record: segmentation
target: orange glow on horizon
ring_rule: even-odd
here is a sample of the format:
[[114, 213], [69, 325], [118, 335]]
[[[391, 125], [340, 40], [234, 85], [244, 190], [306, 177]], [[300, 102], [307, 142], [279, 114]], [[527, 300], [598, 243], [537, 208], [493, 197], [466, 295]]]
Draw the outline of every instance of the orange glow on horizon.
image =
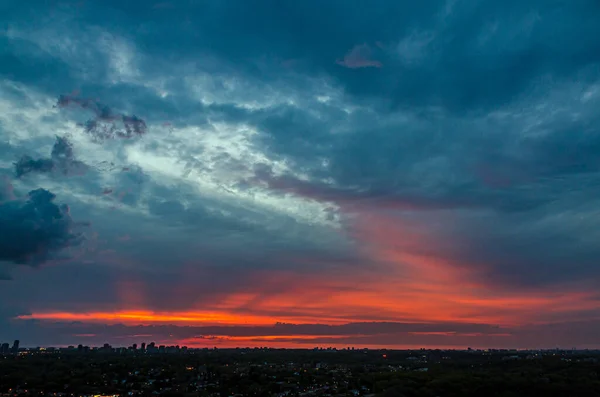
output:
[[[112, 310], [34, 311], [17, 319], [62, 322], [77, 322], [100, 324], [206, 326], [264, 326], [266, 335], [250, 337], [233, 336], [188, 340], [187, 344], [210, 345], [214, 341], [233, 346], [263, 343], [288, 345], [319, 340], [319, 335], [269, 335], [269, 327], [277, 323], [339, 325], [361, 322], [383, 322], [445, 324], [484, 324], [505, 327], [550, 323], [566, 314], [574, 318], [573, 313], [600, 308], [594, 294], [573, 288], [564, 290], [512, 290], [500, 284], [484, 283], [477, 273], [481, 267], [470, 264], [458, 264], [435, 255], [436, 237], [417, 225], [402, 225], [380, 216], [359, 217], [351, 236], [360, 241], [367, 262], [362, 266], [340, 266], [321, 277], [306, 272], [265, 270], [253, 272], [237, 290], [223, 291], [196, 299], [195, 287], [182, 282], [183, 287], [172, 285], [173, 311], [152, 311], [143, 283], [133, 280], [121, 280], [117, 283], [120, 300]], [[472, 333], [433, 332], [429, 335], [480, 336]], [[183, 272], [182, 279], [191, 278], [197, 269], [190, 265]], [[495, 336], [509, 335], [499, 331]], [[330, 339], [336, 336], [323, 335]]]
[[59, 312], [34, 313], [27, 315], [18, 316], [19, 319], [28, 319], [62, 321], [72, 321], [109, 323], [146, 324], [162, 323], [165, 324], [232, 325], [271, 325], [278, 321], [274, 319], [257, 316], [238, 316], [226, 313], [208, 312], [182, 312], [170, 313], [147, 311], [120, 311], [116, 312], [95, 312], [81, 313]]

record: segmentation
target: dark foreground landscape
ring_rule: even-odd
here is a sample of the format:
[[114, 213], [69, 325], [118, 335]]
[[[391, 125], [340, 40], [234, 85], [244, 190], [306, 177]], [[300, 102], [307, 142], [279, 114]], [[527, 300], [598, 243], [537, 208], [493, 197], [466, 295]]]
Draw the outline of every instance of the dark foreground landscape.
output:
[[0, 356], [0, 395], [5, 396], [205, 396], [345, 396], [446, 397], [492, 396], [511, 397], [538, 396], [600, 396], [600, 351], [451, 351], [429, 350], [398, 351], [382, 350], [333, 350], [218, 349], [188, 350], [174, 348], [152, 353], [129, 349], [71, 349], [26, 350]]

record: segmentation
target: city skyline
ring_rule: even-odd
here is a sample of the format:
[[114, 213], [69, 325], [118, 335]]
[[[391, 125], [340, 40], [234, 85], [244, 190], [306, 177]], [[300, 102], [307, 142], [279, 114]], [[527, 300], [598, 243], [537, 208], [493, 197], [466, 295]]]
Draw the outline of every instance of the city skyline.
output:
[[549, 5], [547, 1], [376, 0], [372, 2], [330, 0], [116, 1], [33, 0], [1, 5], [2, 27], [0, 58], [0, 340], [21, 340], [22, 346], [123, 345], [153, 340], [158, 344], [197, 347], [345, 347], [600, 348], [600, 227], [600, 156], [600, 43], [600, 8], [593, 0]]
[[157, 343], [153, 341], [149, 342], [134, 343], [130, 345], [113, 345], [109, 343], [94, 345], [75, 344], [51, 346], [20, 346], [20, 340], [15, 340], [11, 346], [8, 342], [0, 343], [0, 354], [13, 354], [37, 352], [57, 353], [62, 352], [76, 352], [83, 353], [94, 352], [129, 353], [133, 352], [154, 354], [163, 353], [184, 353], [197, 351], [220, 350], [293, 350], [316, 351], [338, 351], [342, 352], [379, 351], [436, 351], [434, 350], [473, 352], [505, 352], [516, 351], [525, 352], [529, 351], [548, 352], [600, 352], [600, 349], [580, 349], [576, 347], [565, 348], [478, 348], [466, 347], [462, 348], [452, 347], [424, 347], [402, 348], [339, 346], [290, 347], [250, 346], [223, 347], [213, 346], [192, 347]]

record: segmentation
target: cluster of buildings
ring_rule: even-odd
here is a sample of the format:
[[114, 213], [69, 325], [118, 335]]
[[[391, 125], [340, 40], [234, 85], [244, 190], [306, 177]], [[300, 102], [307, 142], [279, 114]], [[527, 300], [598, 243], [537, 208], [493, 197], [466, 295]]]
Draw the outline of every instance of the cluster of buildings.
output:
[[15, 340], [12, 345], [11, 347], [8, 343], [4, 343], [0, 344], [0, 354], [4, 355], [7, 354], [17, 354], [19, 351], [19, 346], [20, 342], [19, 340]]
[[[156, 345], [155, 342], [148, 343], [150, 344], [142, 343], [139, 349], [137, 344], [134, 344], [128, 347], [113, 347], [109, 344], [105, 343], [102, 347], [95, 349], [100, 352], [111, 353], [125, 353], [129, 352], [134, 353], [143, 353], [152, 354], [161, 353], [159, 354], [168, 353], [172, 354], [183, 353], [188, 353], [188, 347], [186, 346], [181, 347], [178, 345], [174, 346]], [[86, 351], [90, 349], [86, 346], [79, 345], [76, 349], [80, 351]]]

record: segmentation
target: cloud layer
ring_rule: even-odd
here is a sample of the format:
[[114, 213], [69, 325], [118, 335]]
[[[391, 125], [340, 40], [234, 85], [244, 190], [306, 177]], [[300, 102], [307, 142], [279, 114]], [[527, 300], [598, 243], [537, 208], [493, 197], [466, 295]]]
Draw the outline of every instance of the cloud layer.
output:
[[[0, 243], [3, 262], [0, 293], [0, 339], [30, 334], [31, 343], [62, 343], [75, 334], [94, 334], [112, 341], [139, 333], [172, 334], [190, 343], [211, 335], [228, 345], [268, 343], [268, 336], [279, 336], [278, 344], [377, 344], [376, 337], [391, 346], [399, 334], [407, 344], [548, 346], [580, 344], [600, 346], [594, 330], [600, 311], [598, 245], [600, 151], [600, 50], [598, 42], [600, 10], [592, 0], [557, 6], [542, 0], [493, 2], [376, 0], [367, 10], [359, 1], [246, 2], [242, 1], [152, 3], [107, 1], [101, 3], [29, 2], [4, 8], [7, 19], [0, 52], [0, 172], [10, 183], [2, 192], [0, 233], [12, 237]], [[72, 216], [92, 223], [86, 242], [81, 245]], [[255, 336], [245, 333], [248, 326], [262, 326]], [[136, 329], [159, 323], [162, 331]], [[35, 269], [15, 263], [46, 264]], [[289, 328], [271, 325], [279, 322], [297, 324]], [[113, 331], [101, 334], [103, 322]], [[411, 324], [430, 324], [413, 331]], [[53, 203], [69, 203], [70, 211]]]

